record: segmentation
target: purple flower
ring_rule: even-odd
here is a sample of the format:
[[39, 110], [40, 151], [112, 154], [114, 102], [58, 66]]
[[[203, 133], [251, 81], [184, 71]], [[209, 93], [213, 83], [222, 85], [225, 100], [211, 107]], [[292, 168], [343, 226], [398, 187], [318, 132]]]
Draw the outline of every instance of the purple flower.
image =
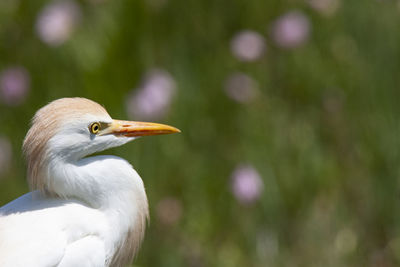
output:
[[10, 141], [7, 138], [3, 137], [0, 136], [0, 176], [4, 174], [9, 170], [11, 162], [12, 156], [12, 149]]
[[298, 11], [292, 11], [285, 14], [280, 17], [273, 23], [272, 32], [272, 36], [276, 44], [281, 47], [289, 49], [298, 47], [306, 43], [309, 38], [310, 32], [310, 24], [309, 20], [302, 12]]
[[235, 35], [231, 42], [231, 50], [236, 58], [242, 61], [254, 61], [259, 59], [264, 53], [266, 49], [266, 45], [264, 37], [258, 33], [253, 31], [245, 30]]
[[72, 33], [79, 21], [81, 17], [81, 12], [80, 8], [78, 4], [72, 0], [56, 0], [45, 6], [38, 16], [36, 24], [36, 30], [41, 40], [49, 45], [54, 46], [60, 45], [70, 38]]
[[157, 204], [156, 211], [157, 216], [161, 223], [162, 223], [166, 225], [172, 225], [178, 222], [181, 217], [182, 213], [182, 206], [181, 202], [177, 199], [173, 197], [168, 197], [163, 199]]
[[254, 167], [250, 165], [239, 165], [234, 171], [231, 178], [232, 180], [232, 190], [234, 195], [240, 203], [245, 204], [251, 204], [258, 200], [263, 190], [263, 182], [260, 175]]
[[4, 70], [0, 74], [0, 97], [2, 102], [8, 105], [13, 106], [19, 105], [23, 103], [27, 96], [30, 86], [30, 77], [28, 71], [24, 68], [19, 66], [17, 67], [10, 67]]
[[176, 83], [170, 74], [164, 70], [156, 69], [151, 71], [147, 74], [141, 87], [133, 91], [129, 97], [126, 106], [128, 115], [133, 118], [133, 117], [143, 119], [159, 119], [167, 113], [173, 96], [176, 89]]
[[257, 82], [247, 75], [242, 73], [237, 72], [232, 74], [226, 79], [224, 88], [227, 96], [236, 101], [242, 103], [248, 103], [252, 101], [257, 96], [258, 92], [257, 86], [258, 88]]

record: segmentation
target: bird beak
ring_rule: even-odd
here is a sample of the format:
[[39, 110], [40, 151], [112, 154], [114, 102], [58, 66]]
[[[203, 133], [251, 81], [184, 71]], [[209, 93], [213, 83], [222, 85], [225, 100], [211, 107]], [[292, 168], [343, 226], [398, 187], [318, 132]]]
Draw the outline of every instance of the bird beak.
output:
[[117, 136], [134, 137], [145, 136], [156, 135], [176, 133], [180, 133], [180, 130], [174, 127], [167, 125], [155, 123], [147, 122], [128, 121], [118, 120], [113, 120], [110, 126], [105, 130], [103, 134], [113, 134]]

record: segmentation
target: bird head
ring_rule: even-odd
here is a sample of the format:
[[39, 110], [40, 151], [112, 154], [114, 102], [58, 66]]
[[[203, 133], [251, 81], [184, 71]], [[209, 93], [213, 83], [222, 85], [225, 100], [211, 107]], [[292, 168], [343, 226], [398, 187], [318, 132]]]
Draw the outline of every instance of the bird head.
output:
[[48, 162], [55, 159], [69, 162], [76, 161], [88, 155], [113, 147], [120, 146], [141, 136], [175, 133], [180, 131], [178, 129], [167, 125], [145, 122], [140, 122], [116, 120], [112, 119], [105, 109], [100, 105], [88, 99], [82, 98], [62, 98], [52, 102], [37, 111], [32, 121], [32, 125], [26, 136], [23, 144], [23, 148], [28, 164], [28, 180], [32, 190], [46, 190], [47, 168]]

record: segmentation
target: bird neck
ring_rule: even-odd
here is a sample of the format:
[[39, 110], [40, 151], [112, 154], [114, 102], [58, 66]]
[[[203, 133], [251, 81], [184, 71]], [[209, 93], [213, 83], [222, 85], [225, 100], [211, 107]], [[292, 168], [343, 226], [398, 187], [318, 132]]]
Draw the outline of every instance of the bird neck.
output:
[[111, 266], [122, 266], [130, 262], [138, 250], [143, 239], [146, 223], [149, 215], [148, 210], [148, 204], [143, 182], [137, 173], [128, 162], [120, 158], [113, 156], [95, 156], [85, 158], [78, 160], [54, 159], [48, 163], [48, 168], [47, 187], [52, 195], [56, 195], [60, 197], [69, 199], [71, 198], [80, 200], [84, 202], [89, 206], [103, 211], [110, 223], [118, 234], [112, 236], [110, 241], [114, 244], [111, 250], [116, 250], [112, 253]]
[[47, 187], [50, 193], [65, 198], [76, 198], [85, 202], [94, 208], [111, 209], [116, 209], [115, 205], [121, 206], [122, 202], [126, 202], [131, 205], [136, 201], [138, 196], [145, 197], [144, 186], [140, 177], [130, 164], [124, 159], [114, 156], [104, 156], [102, 155], [73, 160], [64, 158], [54, 158], [49, 162], [48, 167]]

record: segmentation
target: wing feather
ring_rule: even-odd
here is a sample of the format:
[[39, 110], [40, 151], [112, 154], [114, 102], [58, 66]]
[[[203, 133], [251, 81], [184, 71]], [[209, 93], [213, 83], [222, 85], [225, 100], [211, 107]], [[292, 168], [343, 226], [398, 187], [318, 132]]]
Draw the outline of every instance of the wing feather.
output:
[[[40, 199], [33, 193], [29, 193], [0, 208], [0, 266], [5, 267], [34, 266], [38, 267], [57, 266], [104, 266], [105, 257], [103, 236], [106, 231], [106, 221], [103, 214], [96, 210], [86, 206], [82, 202], [58, 199], [48, 200]], [[73, 260], [87, 258], [87, 265], [78, 264], [69, 265]]]

